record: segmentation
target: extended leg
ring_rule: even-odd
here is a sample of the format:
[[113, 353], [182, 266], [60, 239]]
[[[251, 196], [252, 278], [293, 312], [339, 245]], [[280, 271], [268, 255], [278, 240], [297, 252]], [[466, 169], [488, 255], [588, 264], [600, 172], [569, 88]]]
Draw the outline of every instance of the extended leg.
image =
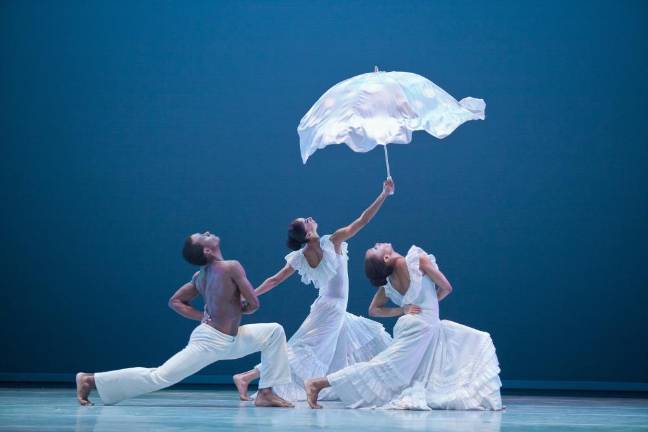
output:
[[223, 353], [227, 352], [233, 343], [232, 338], [218, 333], [214, 330], [199, 326], [192, 334], [188, 345], [158, 368], [150, 368], [136, 367], [94, 374], [95, 385], [102, 400], [107, 405], [114, 404], [126, 399], [168, 387], [197, 372], [206, 366], [221, 358]]

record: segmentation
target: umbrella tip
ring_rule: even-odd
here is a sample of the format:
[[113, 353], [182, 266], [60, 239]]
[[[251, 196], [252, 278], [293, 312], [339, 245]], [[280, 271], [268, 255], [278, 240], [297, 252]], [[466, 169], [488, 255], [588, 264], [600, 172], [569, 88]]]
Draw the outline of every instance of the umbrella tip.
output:
[[374, 72], [379, 72], [379, 69], [377, 65], [375, 65], [374, 68]]

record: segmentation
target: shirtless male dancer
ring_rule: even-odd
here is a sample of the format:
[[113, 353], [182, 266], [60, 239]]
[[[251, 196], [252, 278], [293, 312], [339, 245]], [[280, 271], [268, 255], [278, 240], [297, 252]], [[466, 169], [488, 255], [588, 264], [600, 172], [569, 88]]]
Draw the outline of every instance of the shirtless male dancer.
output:
[[[276, 323], [252, 324], [240, 326], [241, 314], [251, 314], [259, 308], [259, 302], [241, 264], [234, 260], [224, 260], [220, 247], [220, 238], [207, 232], [193, 234], [186, 238], [183, 250], [183, 257], [192, 264], [202, 266], [189, 282], [180, 287], [169, 301], [169, 306], [183, 317], [202, 322], [191, 334], [188, 345], [158, 368], [148, 368], [138, 367], [98, 373], [77, 373], [76, 380], [78, 402], [82, 405], [92, 405], [88, 397], [92, 389], [96, 389], [104, 404], [111, 405], [133, 397], [168, 387], [199, 371], [208, 365], [219, 360], [240, 358], [261, 350], [262, 369], [258, 395], [255, 401], [255, 406], [290, 407], [294, 405], [273, 393], [272, 386], [290, 383], [291, 377], [286, 348], [286, 338], [282, 326]], [[204, 312], [195, 309], [190, 303], [200, 295], [204, 298], [205, 307]]]

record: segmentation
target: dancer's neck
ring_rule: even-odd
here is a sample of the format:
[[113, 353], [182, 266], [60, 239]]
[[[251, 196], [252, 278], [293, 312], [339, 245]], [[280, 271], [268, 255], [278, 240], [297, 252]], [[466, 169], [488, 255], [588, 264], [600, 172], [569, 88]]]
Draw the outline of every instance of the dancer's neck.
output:
[[212, 264], [217, 262], [224, 261], [224, 258], [221, 251], [219, 249], [219, 251], [215, 253], [208, 258], [208, 264]]
[[390, 276], [390, 280], [394, 281], [395, 279], [397, 285], [403, 289], [407, 289], [408, 286], [409, 274], [405, 257], [399, 255], [393, 258], [393, 266], [394, 270]]

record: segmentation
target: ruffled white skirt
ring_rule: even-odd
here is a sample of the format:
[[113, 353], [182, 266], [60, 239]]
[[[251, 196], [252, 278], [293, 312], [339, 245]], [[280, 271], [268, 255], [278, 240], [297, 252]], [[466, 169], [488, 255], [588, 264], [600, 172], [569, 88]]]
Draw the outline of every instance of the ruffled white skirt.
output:
[[[288, 355], [292, 376], [292, 383], [274, 387], [274, 391], [283, 398], [293, 401], [301, 401], [306, 399], [303, 383], [305, 379], [320, 377], [357, 363], [367, 361], [387, 348], [391, 342], [391, 337], [380, 323], [346, 312], [346, 300], [337, 298], [319, 297], [311, 307], [310, 313], [297, 331], [288, 341]], [[325, 400], [338, 399], [337, 395], [330, 389], [320, 395]]]
[[443, 409], [470, 410], [499, 410], [502, 406], [500, 392], [499, 365], [494, 346], [489, 334], [448, 320], [431, 323], [416, 315], [405, 315], [399, 319], [394, 329], [394, 340], [388, 348], [367, 362], [358, 363], [327, 376], [333, 390], [349, 408], [413, 409], [418, 410]]

